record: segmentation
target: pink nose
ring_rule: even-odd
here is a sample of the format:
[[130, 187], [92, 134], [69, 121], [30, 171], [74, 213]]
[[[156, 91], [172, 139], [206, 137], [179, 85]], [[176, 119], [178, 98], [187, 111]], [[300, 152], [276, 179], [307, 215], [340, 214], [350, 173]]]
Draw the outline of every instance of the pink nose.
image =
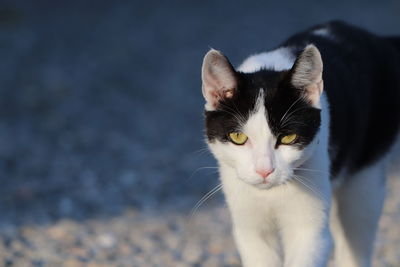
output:
[[272, 173], [274, 172], [274, 169], [263, 169], [259, 170], [256, 170], [257, 173], [265, 179], [266, 178]]

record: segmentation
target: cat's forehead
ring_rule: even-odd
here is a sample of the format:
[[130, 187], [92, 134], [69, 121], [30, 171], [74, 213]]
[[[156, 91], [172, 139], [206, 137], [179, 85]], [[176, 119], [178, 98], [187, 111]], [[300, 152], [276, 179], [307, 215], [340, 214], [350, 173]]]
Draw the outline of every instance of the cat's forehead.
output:
[[290, 105], [293, 100], [300, 97], [300, 91], [291, 89], [289, 78], [288, 71], [259, 70], [259, 71], [252, 73], [239, 73], [239, 81], [237, 91], [235, 97], [221, 102], [220, 109], [222, 110], [233, 109], [239, 113], [250, 114], [257, 109], [257, 103], [259, 103], [261, 98], [266, 110], [268, 110], [273, 106], [277, 111]]
[[270, 89], [277, 88], [281, 83], [285, 83], [289, 78], [288, 71], [278, 71], [266, 69], [262, 69], [255, 72], [249, 73], [239, 73], [239, 78], [240, 80], [239, 87], [245, 87], [248, 89], [252, 89], [257, 91], [261, 89]]
[[272, 133], [270, 127], [268, 123], [267, 115], [267, 111], [265, 107], [265, 95], [264, 90], [260, 89], [257, 99], [255, 103], [254, 108], [250, 114], [248, 119], [243, 126], [242, 130], [247, 134], [252, 137], [253, 141], [258, 144], [266, 144], [269, 142], [273, 142], [276, 138]]

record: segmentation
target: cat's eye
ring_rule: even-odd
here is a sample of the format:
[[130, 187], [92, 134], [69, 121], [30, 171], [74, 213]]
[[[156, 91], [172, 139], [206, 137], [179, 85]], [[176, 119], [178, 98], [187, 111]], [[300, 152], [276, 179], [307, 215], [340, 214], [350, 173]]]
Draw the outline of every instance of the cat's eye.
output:
[[298, 136], [296, 135], [298, 134], [288, 134], [290, 135], [286, 135], [282, 137], [281, 136], [280, 142], [285, 145], [289, 145], [294, 143], [296, 140]]
[[229, 137], [232, 142], [237, 145], [242, 145], [246, 142], [248, 138], [244, 133], [240, 132], [233, 132], [229, 134]]

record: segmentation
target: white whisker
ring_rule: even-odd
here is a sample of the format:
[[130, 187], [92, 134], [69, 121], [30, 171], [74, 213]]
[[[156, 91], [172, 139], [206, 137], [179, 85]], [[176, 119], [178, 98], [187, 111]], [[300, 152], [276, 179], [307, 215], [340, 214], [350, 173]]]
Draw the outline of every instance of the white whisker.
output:
[[296, 109], [286, 116], [286, 119], [280, 124], [282, 125], [283, 123], [283, 125], [288, 122], [288, 121], [291, 117], [292, 115], [296, 113], [296, 112], [306, 108], [307, 107], [300, 107]]
[[190, 153], [190, 155], [199, 155], [199, 156], [207, 152], [209, 152], [209, 151], [208, 147], [204, 147], [202, 148], [197, 150]]
[[193, 171], [191, 175], [186, 179], [189, 180], [197, 173], [202, 170], [207, 169], [214, 169], [218, 170], [219, 168], [220, 167], [216, 167], [210, 166], [211, 167], [206, 166], [204, 167], [200, 167]]
[[234, 101], [231, 102], [234, 104], [235, 108], [238, 113], [238, 114], [242, 119], [242, 123], [245, 123], [246, 120], [244, 115], [240, 112], [237, 106]]
[[[314, 187], [312, 183], [310, 181], [306, 180], [305, 177], [294, 175], [293, 178], [304, 186], [308, 189], [318, 197], [326, 202], [328, 202], [328, 201], [320, 191]], [[302, 179], [303, 177], [304, 179]]]
[[296, 171], [306, 171], [320, 173], [326, 175], [327, 175], [331, 178], [333, 177], [331, 173], [327, 171], [324, 171], [315, 169], [299, 168], [292, 168]]
[[299, 168], [292, 168], [295, 170], [305, 171], [309, 171], [320, 172], [326, 174], [330, 174], [328, 171], [324, 171], [315, 169]]
[[283, 128], [289, 125], [299, 125], [308, 126], [307, 124], [302, 122], [296, 121], [291, 121], [289, 120], [287, 121], [279, 127]]
[[284, 114], [281, 119], [280, 121], [280, 125], [281, 124], [287, 114], [290, 110], [302, 97], [300, 97], [295, 101], [294, 101]]
[[245, 118], [239, 111], [236, 106], [235, 104], [235, 106], [237, 111], [236, 111], [230, 107], [222, 103], [219, 104], [224, 107], [230, 111], [224, 110], [219, 110], [222, 111], [227, 112], [229, 114], [235, 117], [240, 123], [244, 124], [246, 122]]
[[219, 184], [211, 190], [200, 199], [195, 205], [192, 209], [190, 213], [190, 220], [191, 220], [201, 205], [210, 198], [218, 192], [222, 188], [222, 184]]

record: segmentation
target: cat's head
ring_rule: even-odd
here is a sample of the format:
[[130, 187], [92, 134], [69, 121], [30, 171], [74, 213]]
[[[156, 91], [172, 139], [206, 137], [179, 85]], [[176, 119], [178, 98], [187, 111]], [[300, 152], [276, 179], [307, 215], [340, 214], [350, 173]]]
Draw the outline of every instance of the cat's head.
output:
[[320, 113], [320, 97], [323, 89], [322, 72], [322, 61], [318, 49], [312, 45], [308, 45], [298, 56], [291, 69], [283, 71], [277, 71], [264, 69], [253, 73], [244, 73], [236, 71], [225, 56], [216, 50], [210, 50], [205, 56], [202, 68], [202, 91], [206, 100], [205, 111], [207, 142], [212, 152], [219, 162], [220, 166], [234, 170], [238, 178], [245, 182], [261, 189], [265, 189], [285, 182], [292, 176], [294, 169], [309, 158], [315, 146], [318, 142], [318, 134], [321, 122]]

